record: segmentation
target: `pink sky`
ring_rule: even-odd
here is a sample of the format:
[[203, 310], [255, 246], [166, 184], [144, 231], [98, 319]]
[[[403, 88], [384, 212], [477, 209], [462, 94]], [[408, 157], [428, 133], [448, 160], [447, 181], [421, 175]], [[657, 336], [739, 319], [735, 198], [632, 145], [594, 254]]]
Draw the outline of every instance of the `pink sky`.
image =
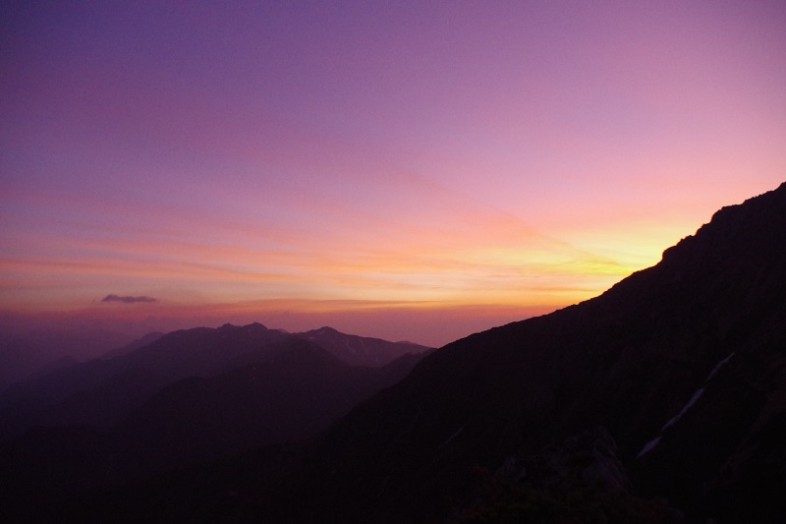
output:
[[[157, 329], [255, 319], [274, 327], [302, 329], [328, 323], [342, 330], [438, 345], [480, 329], [593, 297], [631, 272], [656, 263], [663, 249], [694, 231], [719, 208], [773, 188], [786, 178], [786, 8], [782, 2], [294, 2], [290, 3], [102, 2], [13, 3], [4, 8], [0, 30], [0, 310], [15, 314], [53, 313]], [[155, 303], [100, 303], [107, 294], [156, 297]]]

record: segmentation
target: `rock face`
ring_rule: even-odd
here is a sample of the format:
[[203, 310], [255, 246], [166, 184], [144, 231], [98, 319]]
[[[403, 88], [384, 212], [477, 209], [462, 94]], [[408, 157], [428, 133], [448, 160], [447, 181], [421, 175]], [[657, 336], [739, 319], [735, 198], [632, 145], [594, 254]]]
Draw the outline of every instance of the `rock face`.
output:
[[481, 480], [464, 508], [455, 510], [451, 521], [464, 523], [475, 522], [634, 522], [681, 523], [686, 521], [682, 513], [660, 500], [649, 500], [635, 495], [613, 438], [604, 427], [597, 427], [567, 438], [563, 442], [546, 446], [541, 452], [525, 457], [510, 455], [493, 475], [480, 474]]
[[565, 439], [562, 443], [549, 445], [539, 453], [528, 457], [508, 456], [501, 467], [494, 473], [500, 478], [524, 483], [533, 486], [557, 486], [569, 484], [596, 487], [603, 491], [620, 493], [629, 491], [630, 483], [627, 473], [619, 457], [615, 441], [605, 428], [599, 427]]

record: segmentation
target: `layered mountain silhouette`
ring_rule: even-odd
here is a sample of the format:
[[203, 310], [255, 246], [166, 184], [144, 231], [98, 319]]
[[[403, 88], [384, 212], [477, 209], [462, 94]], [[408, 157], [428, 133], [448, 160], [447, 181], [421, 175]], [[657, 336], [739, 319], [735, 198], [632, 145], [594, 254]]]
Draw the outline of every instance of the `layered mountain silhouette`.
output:
[[[324, 433], [300, 445], [263, 446], [239, 456], [76, 497], [59, 506], [64, 515], [84, 521], [371, 522], [782, 522], [786, 516], [786, 283], [786, 183], [775, 190], [719, 211], [697, 233], [664, 252], [660, 264], [631, 275], [595, 299], [549, 314], [468, 336], [426, 356], [401, 380], [358, 405]], [[213, 382], [208, 379], [159, 391], [148, 422], [165, 425], [167, 402], [209, 397]], [[256, 377], [254, 369], [238, 368], [243, 376]]]
[[0, 314], [0, 392], [16, 382], [29, 379], [36, 375], [74, 362], [74, 355], [90, 358], [94, 358], [111, 349], [125, 343], [126, 336], [99, 327], [90, 329], [78, 325], [68, 330], [59, 325], [50, 325], [41, 321], [31, 327], [29, 319], [20, 319], [8, 314]]
[[[146, 337], [101, 359], [61, 367], [10, 388], [0, 398], [0, 424], [5, 442], [0, 442], [0, 465], [7, 483], [0, 488], [0, 495], [23, 521], [31, 517], [25, 512], [39, 500], [62, 500], [100, 486], [119, 484], [199, 460], [216, 459], [258, 446], [304, 439], [322, 430], [364, 398], [402, 379], [428, 349], [411, 343], [396, 344], [329, 331], [332, 344], [328, 350], [317, 343], [320, 338], [268, 329], [259, 323], [240, 327], [227, 325], [217, 329], [200, 328]], [[335, 355], [359, 345], [366, 349], [366, 358], [378, 346], [384, 353], [376, 361], [388, 365], [374, 367], [352, 365]], [[349, 361], [357, 361], [356, 352], [347, 352]]]
[[226, 454], [226, 450], [241, 450], [257, 446], [302, 439], [323, 429], [363, 399], [403, 378], [424, 354], [408, 354], [380, 368], [350, 366], [314, 343], [303, 340], [288, 343], [268, 359], [245, 365], [212, 377], [193, 377], [176, 382], [162, 389], [129, 415], [113, 432], [131, 446], [141, 443], [154, 443], [146, 446], [146, 455], [157, 454], [156, 464], [176, 463], [185, 458], [213, 458]]
[[382, 340], [343, 334], [330, 328], [299, 334], [291, 334], [255, 323], [244, 326], [225, 325], [217, 329], [199, 328], [178, 331], [164, 335], [154, 333], [110, 353], [104, 357], [83, 363], [67, 362], [50, 370], [37, 373], [30, 379], [13, 385], [0, 394], [0, 441], [19, 436], [33, 426], [85, 425], [105, 430], [115, 425], [162, 387], [189, 377], [210, 377], [248, 364], [265, 362], [302, 340], [309, 340], [345, 364], [354, 365], [382, 366], [408, 353], [422, 353], [429, 348], [410, 343], [393, 343]]
[[287, 337], [283, 332], [267, 329], [259, 323], [239, 328], [228, 325], [218, 329], [200, 328], [174, 332], [156, 339], [151, 343], [123, 353], [113, 358], [99, 359], [59, 368], [50, 373], [39, 374], [32, 379], [13, 385], [0, 395], [0, 440], [20, 435], [32, 426], [85, 425], [100, 428], [108, 428], [120, 421], [127, 413], [160, 388], [171, 382], [191, 376], [203, 376], [218, 373], [244, 363], [244, 359], [263, 358], [276, 351], [275, 343]]

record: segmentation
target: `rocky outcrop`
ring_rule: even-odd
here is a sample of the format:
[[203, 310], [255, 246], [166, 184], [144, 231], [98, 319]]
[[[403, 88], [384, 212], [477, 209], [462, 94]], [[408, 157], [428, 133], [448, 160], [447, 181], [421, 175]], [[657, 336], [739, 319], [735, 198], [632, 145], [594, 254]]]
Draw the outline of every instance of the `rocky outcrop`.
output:
[[630, 481], [618, 454], [618, 449], [613, 438], [605, 428], [598, 427], [567, 438], [561, 443], [549, 445], [539, 453], [522, 458], [516, 455], [508, 455], [501, 467], [494, 473], [500, 478], [540, 487], [577, 486], [596, 487], [604, 491], [622, 493], [630, 490]]
[[645, 498], [635, 495], [613, 438], [605, 428], [598, 427], [567, 438], [563, 442], [547, 446], [540, 452], [529, 456], [509, 455], [493, 475], [481, 474], [478, 486], [468, 505], [455, 510], [451, 522], [461, 523], [482, 522], [580, 522], [686, 523], [684, 514], [661, 499]]

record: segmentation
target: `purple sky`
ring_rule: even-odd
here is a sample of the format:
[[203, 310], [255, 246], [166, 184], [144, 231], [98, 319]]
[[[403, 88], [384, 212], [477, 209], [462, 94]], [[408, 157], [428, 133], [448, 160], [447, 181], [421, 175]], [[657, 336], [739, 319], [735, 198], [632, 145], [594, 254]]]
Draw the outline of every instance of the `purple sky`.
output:
[[[0, 309], [9, 313], [65, 312], [162, 326], [243, 318], [299, 329], [324, 319], [343, 329], [439, 344], [476, 329], [592, 297], [632, 271], [656, 263], [662, 250], [707, 221], [714, 210], [778, 186], [786, 172], [786, 5], [782, 2], [47, 2], [5, 2], [0, 17], [0, 140]], [[109, 295], [153, 297], [156, 302], [100, 303]]]

